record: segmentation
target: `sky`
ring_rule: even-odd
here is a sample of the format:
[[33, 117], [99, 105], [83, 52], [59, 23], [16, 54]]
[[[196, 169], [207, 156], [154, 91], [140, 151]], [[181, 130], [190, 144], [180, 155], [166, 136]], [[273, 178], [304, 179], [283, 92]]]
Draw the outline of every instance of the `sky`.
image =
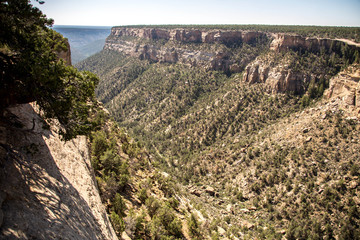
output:
[[241, 0], [44, 0], [45, 4], [39, 5], [36, 1], [32, 0], [33, 5], [41, 9], [44, 14], [55, 20], [55, 25], [71, 25], [104, 26], [134, 25], [143, 24], [149, 25], [160, 24], [258, 24], [281, 25], [310, 25], [333, 26], [360, 26], [360, 0]]

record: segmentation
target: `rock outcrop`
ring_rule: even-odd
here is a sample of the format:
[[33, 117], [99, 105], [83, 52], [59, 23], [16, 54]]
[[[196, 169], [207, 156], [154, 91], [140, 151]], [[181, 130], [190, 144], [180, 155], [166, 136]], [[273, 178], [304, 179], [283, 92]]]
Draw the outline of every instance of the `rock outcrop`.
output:
[[282, 51], [292, 49], [292, 50], [305, 49], [311, 51], [319, 51], [321, 47], [323, 47], [327, 49], [331, 47], [331, 43], [335, 41], [330, 39], [308, 38], [302, 37], [303, 36], [284, 34], [276, 34], [276, 36], [272, 42], [270, 48], [271, 49], [275, 51]]
[[211, 30], [187, 29], [172, 29], [150, 28], [139, 28], [117, 27], [113, 27], [111, 31], [110, 38], [114, 38], [126, 36], [130, 37], [134, 37], [152, 40], [156, 40], [161, 39], [166, 40], [177, 41], [187, 43], [213, 43], [218, 42], [227, 44], [241, 42], [250, 43], [254, 41], [258, 38], [267, 36], [268, 34], [262, 32], [254, 31], [247, 31]]
[[241, 72], [248, 62], [231, 59], [231, 52], [226, 51], [210, 50], [206, 51], [194, 50], [181, 47], [168, 47], [165, 45], [158, 45], [150, 43], [140, 43], [131, 38], [150, 40], [157, 40], [172, 41], [182, 43], [201, 43], [212, 44], [219, 43], [227, 45], [243, 43], [251, 44], [260, 38], [264, 39], [268, 37], [266, 33], [246, 31], [235, 31], [213, 30], [209, 31], [192, 29], [168, 29], [146, 28], [136, 28], [114, 27], [106, 41], [104, 49], [107, 49], [121, 52], [127, 55], [149, 60], [156, 62], [179, 63], [186, 64], [192, 66], [199, 66], [209, 70], [218, 70], [228, 72]]
[[[284, 64], [274, 64], [270, 61], [259, 60], [259, 58], [241, 59], [234, 57], [230, 49], [235, 44], [244, 43], [251, 44], [267, 39], [271, 39], [270, 50], [270, 54], [288, 50], [301, 51], [318, 52], [324, 49], [328, 52], [341, 52], [344, 45], [350, 48], [356, 48], [360, 45], [347, 40], [335, 39], [307, 38], [296, 35], [280, 33], [274, 34], [256, 31], [244, 31], [187, 29], [143, 28], [114, 27], [106, 41], [104, 48], [110, 50], [121, 52], [127, 55], [149, 60], [156, 62], [179, 63], [198, 67], [202, 67], [208, 70], [216, 70], [223, 71], [227, 73], [239, 73], [245, 70], [243, 77], [244, 82], [254, 83], [261, 82], [266, 84], [272, 92], [285, 92], [304, 93], [308, 84], [314, 76], [310, 73], [306, 73], [295, 71]], [[211, 51], [211, 47], [206, 50], [196, 50], [184, 47], [181, 43], [190, 43], [207, 44], [211, 46], [218, 44], [223, 44], [230, 47], [222, 51], [217, 48]], [[156, 44], [156, 40], [161, 40], [165, 42], [160, 44]], [[171, 41], [178, 44], [166, 44]]]
[[305, 84], [311, 80], [311, 76], [306, 76], [301, 73], [296, 73], [286, 65], [279, 65], [275, 67], [271, 67], [271, 62], [267, 61], [268, 60], [257, 59], [246, 67], [243, 76], [243, 81], [251, 84], [256, 83], [266, 83], [270, 91], [274, 93], [279, 92], [286, 92], [303, 93], [305, 90]]
[[167, 63], [179, 63], [188, 65], [193, 66], [197, 66], [202, 67], [208, 70], [216, 70], [236, 72], [241, 72], [243, 68], [246, 64], [239, 62], [238, 63], [225, 57], [230, 53], [217, 51], [218, 52], [191, 51], [186, 49], [173, 47], [169, 48], [165, 47], [160, 47], [155, 45], [147, 44], [139, 44], [129, 41], [121, 41], [111, 42], [108, 40], [105, 46], [105, 49], [121, 52], [125, 54], [130, 56], [137, 57], [143, 60], [150, 60], [154, 62]]
[[360, 67], [358, 64], [354, 64], [347, 69], [337, 75], [330, 80], [330, 85], [324, 94], [324, 96], [330, 99], [338, 98], [346, 105], [349, 107], [353, 107], [360, 114]]
[[[243, 77], [243, 81], [251, 83], [249, 84], [260, 82], [265, 83], [273, 93], [280, 92], [285, 92], [304, 93], [308, 84], [318, 76], [313, 75], [311, 71], [295, 71], [289, 67], [290, 63], [285, 57], [279, 62], [275, 63], [273, 55], [282, 52], [291, 50], [296, 51], [301, 51], [318, 52], [323, 49], [329, 53], [335, 52], [340, 53], [343, 46], [347, 45], [348, 48], [359, 48], [358, 44], [345, 40], [322, 39], [312, 38], [305, 38], [300, 36], [284, 34], [276, 34], [270, 45], [270, 50], [272, 50], [266, 57], [262, 56], [257, 58], [251, 63], [246, 66]], [[348, 84], [339, 84], [343, 86]]]
[[270, 49], [276, 51], [285, 51], [290, 49], [295, 51], [300, 50], [305, 50], [311, 52], [317, 52], [323, 49], [327, 50], [331, 49], [336, 50], [339, 46], [347, 44], [351, 48], [355, 48], [360, 47], [360, 44], [344, 39], [337, 39], [315, 38], [304, 37], [297, 35], [293, 35], [281, 33], [275, 35], [273, 41], [271, 42]]
[[[117, 239], [100, 198], [91, 166], [86, 138], [83, 136], [67, 142], [62, 142], [56, 132], [46, 127], [43, 121], [37, 114], [36, 105], [24, 104], [5, 110], [0, 119], [0, 198], [2, 218], [0, 232], [0, 239], [109, 239]], [[56, 124], [50, 128], [56, 128]]]

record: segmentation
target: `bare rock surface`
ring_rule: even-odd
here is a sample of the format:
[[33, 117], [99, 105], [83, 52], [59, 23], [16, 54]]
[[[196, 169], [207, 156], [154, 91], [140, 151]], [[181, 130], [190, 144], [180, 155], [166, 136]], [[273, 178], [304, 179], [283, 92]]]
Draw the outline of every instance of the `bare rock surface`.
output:
[[288, 67], [286, 64], [280, 64], [275, 67], [271, 67], [271, 61], [261, 58], [257, 58], [254, 62], [250, 63], [245, 69], [243, 76], [243, 81], [251, 84], [256, 83], [265, 83], [268, 87], [273, 93], [284, 92], [291, 92], [300, 93], [304, 92], [304, 83], [310, 81], [310, 76], [305, 76], [301, 73], [296, 73], [290, 69]]
[[[358, 48], [360, 44], [344, 39], [311, 38], [287, 33], [280, 33], [274, 34], [258, 31], [232, 30], [225, 30], [215, 29], [211, 30], [199, 29], [183, 29], [179, 28], [169, 29], [145, 27], [143, 28], [121, 27], [113, 27], [109, 36], [106, 40], [104, 48], [105, 49], [121, 52], [127, 55], [157, 62], [180, 63], [192, 66], [201, 66], [208, 70], [213, 70], [228, 71], [232, 73], [237, 73], [242, 72], [244, 68], [249, 62], [243, 59], [241, 61], [229, 58], [231, 54], [209, 50], [202, 51], [177, 47], [156, 46], [153, 40], [161, 40], [167, 42], [217, 44], [222, 44], [229, 45], [243, 43], [251, 44], [257, 41], [257, 39], [271, 39], [270, 50], [275, 52], [286, 51], [290, 49], [297, 51], [301, 49], [313, 52], [318, 52], [321, 48], [330, 49], [337, 44], [346, 44], [351, 48]], [[271, 81], [276, 92], [290, 91], [301, 92], [303, 87], [299, 80], [307, 76], [300, 76], [290, 72], [282, 72], [276, 71], [277, 75], [269, 76], [269, 81]], [[269, 71], [269, 66], [263, 66], [263, 68], [251, 68], [246, 70], [246, 74], [253, 76], [248, 82], [262, 81], [261, 78], [266, 78]], [[259, 66], [259, 63], [251, 63], [253, 67]], [[262, 70], [264, 75], [260, 75]]]
[[310, 51], [320, 51], [321, 48], [329, 49], [333, 45], [337, 43], [348, 44], [349, 47], [360, 47], [360, 44], [347, 39], [335, 39], [319, 38], [303, 37], [298, 35], [279, 33], [274, 35], [275, 36], [271, 44], [270, 49], [276, 51], [282, 51], [290, 49], [297, 49], [301, 48]]
[[110, 35], [107, 39], [104, 48], [105, 49], [121, 52], [127, 55], [156, 62], [179, 63], [194, 66], [198, 66], [203, 67], [208, 70], [216, 70], [236, 72], [241, 72], [243, 68], [247, 63], [235, 61], [229, 58], [229, 53], [218, 51], [206, 50], [208, 51], [191, 50], [180, 47], [173, 47], [159, 46], [149, 43], [137, 43], [133, 38], [149, 40], [159, 40], [186, 43], [195, 43], [214, 44], [218, 43], [225, 44], [233, 44], [241, 42], [248, 43], [252, 43], [258, 38], [266, 38], [267, 34], [262, 32], [252, 31], [237, 31], [215, 30], [183, 29], [139, 28], [113, 27]]
[[2, 202], [1, 208], [3, 217], [0, 233], [0, 239], [117, 239], [108, 218], [104, 207], [101, 202], [91, 168], [86, 138], [83, 136], [67, 142], [62, 142], [56, 132], [51, 130], [57, 127], [52, 126], [50, 130], [45, 130], [41, 119], [34, 109], [35, 105], [23, 104], [9, 109], [3, 113], [0, 120], [1, 134], [0, 152], [1, 156], [0, 169], [0, 194]]
[[342, 100], [346, 105], [355, 107], [356, 109], [360, 109], [360, 66], [355, 64], [344, 71], [339, 73], [338, 75], [331, 79], [329, 89], [324, 93], [325, 97], [334, 99], [337, 98]]

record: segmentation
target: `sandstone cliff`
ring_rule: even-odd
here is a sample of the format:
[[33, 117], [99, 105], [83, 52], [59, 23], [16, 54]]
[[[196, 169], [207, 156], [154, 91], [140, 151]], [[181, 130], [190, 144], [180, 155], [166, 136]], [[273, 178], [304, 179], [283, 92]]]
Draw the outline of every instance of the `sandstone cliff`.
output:
[[264, 41], [268, 38], [268, 34], [260, 32], [244, 31], [205, 30], [189, 29], [170, 29], [114, 27], [106, 41], [104, 49], [114, 50], [132, 56], [150, 60], [156, 62], [180, 63], [195, 66], [203, 67], [209, 70], [217, 70], [235, 72], [241, 72], [248, 61], [237, 60], [232, 58], [232, 51], [224, 51], [216, 47], [204, 50], [190, 49], [183, 45], [172, 44], [158, 45], [153, 40], [159, 40], [176, 43], [209, 44], [214, 45], [219, 44], [230, 45], [234, 45], [243, 43], [252, 44], [259, 40]]
[[234, 43], [241, 42], [250, 43], [256, 40], [257, 37], [268, 35], [265, 33], [254, 31], [246, 31], [212, 30], [186, 29], [176, 29], [142, 28], [113, 27], [111, 32], [110, 37], [115, 37], [129, 36], [153, 40], [160, 39], [176, 41], [184, 42], [207, 43], [213, 43], [217, 42], [224, 43]]
[[348, 110], [352, 110], [357, 111], [357, 113], [360, 117], [360, 67], [358, 64], [354, 64], [331, 79], [329, 88], [324, 94], [325, 97], [329, 99], [340, 99]]
[[[319, 51], [323, 48], [327, 50], [331, 48], [335, 50], [339, 45], [347, 44], [351, 48], [357, 48], [360, 44], [348, 40], [340, 39], [307, 38], [301, 36], [281, 33], [273, 34], [258, 31], [212, 30], [190, 29], [172, 29], [150, 28], [139, 28], [113, 27], [110, 35], [107, 39], [104, 48], [105, 49], [115, 50], [129, 55], [151, 60], [157, 62], [166, 62], [173, 63], [178, 62], [204, 66], [211, 70], [232, 70], [232, 72], [240, 72], [241, 70], [236, 71], [235, 65], [230, 69], [232, 65], [240, 64], [234, 60], [231, 60], [231, 52], [222, 52], [209, 50], [207, 51], [199, 51], [178, 47], [168, 47], [165, 45], [161, 46], [157, 45], [153, 42], [142, 42], [136, 41], [140, 39], [147, 40], [160, 40], [173, 42], [186, 43], [221, 44], [228, 45], [245, 43], [250, 44], [256, 44], [258, 40], [270, 39], [271, 41], [269, 48], [275, 52], [291, 50], [304, 50], [312, 52]], [[219, 69], [219, 65], [223, 66]]]
[[284, 63], [276, 65], [275, 67], [271, 65], [273, 63], [267, 58], [258, 58], [247, 66], [246, 67], [243, 76], [243, 81], [251, 84], [256, 83], [266, 83], [268, 90], [274, 93], [279, 92], [286, 92], [303, 93], [305, 90], [305, 84], [311, 81], [311, 75], [306, 75], [300, 72], [295, 72], [290, 68], [288, 64]]
[[37, 115], [36, 104], [24, 104], [7, 109], [1, 117], [0, 126], [1, 135], [0, 144], [1, 163], [0, 172], [0, 198], [1, 205], [0, 238], [4, 239], [117, 239], [100, 199], [90, 162], [86, 137], [79, 137], [66, 143], [61, 140], [54, 129], [48, 129], [41, 118]]
[[312, 52], [320, 51], [322, 48], [326, 50], [330, 49], [334, 49], [339, 45], [346, 44], [352, 48], [360, 47], [360, 44], [344, 39], [334, 39], [316, 38], [302, 37], [302, 36], [280, 33], [274, 35], [274, 39], [271, 43], [270, 49], [276, 51], [285, 51], [290, 49], [295, 50], [301, 50], [299, 49], [306, 50]]
[[[270, 52], [262, 56], [257, 57], [254, 61], [246, 66], [243, 77], [243, 81], [251, 83], [261, 82], [266, 84], [271, 92], [285, 92], [304, 93], [309, 85], [310, 81], [318, 82], [320, 78], [325, 78], [329, 79], [335, 75], [334, 71], [339, 71], [340, 66], [335, 67], [329, 56], [336, 57], [342, 61], [345, 59], [350, 63], [354, 61], [355, 57], [360, 51], [359, 44], [344, 40], [323, 39], [311, 38], [306, 38], [294, 35], [276, 34], [270, 45]], [[298, 59], [307, 59], [308, 63], [300, 63]], [[292, 50], [295, 55], [287, 54]], [[280, 60], [275, 58], [280, 55]]]
[[[104, 49], [120, 52], [126, 55], [149, 60], [154, 62], [177, 63], [204, 68], [208, 70], [216, 70], [228, 73], [239, 73], [244, 71], [243, 81], [251, 83], [265, 82], [271, 92], [283, 92], [290, 91], [296, 93], [304, 93], [311, 80], [316, 81], [321, 76], [311, 71], [300, 71], [291, 67], [292, 63], [288, 61], [279, 63], [274, 60], [276, 54], [283, 54], [291, 50], [302, 54], [306, 52], [314, 53], [325, 52], [329, 55], [333, 53], [342, 55], [345, 49], [353, 51], [359, 51], [359, 44], [347, 40], [337, 39], [308, 38], [296, 35], [280, 33], [276, 34], [257, 31], [227, 30], [177, 29], [149, 28], [114, 27], [106, 41]], [[236, 49], [244, 43], [249, 44], [255, 48], [259, 45], [264, 46], [254, 54], [238, 54]]]

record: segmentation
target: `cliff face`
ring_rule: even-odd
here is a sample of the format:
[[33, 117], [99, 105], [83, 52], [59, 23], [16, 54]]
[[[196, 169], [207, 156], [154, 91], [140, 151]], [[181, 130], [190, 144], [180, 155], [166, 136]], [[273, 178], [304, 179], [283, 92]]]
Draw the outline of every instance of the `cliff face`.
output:
[[262, 59], [257, 59], [246, 67], [243, 76], [243, 81], [251, 84], [256, 83], [265, 83], [269, 90], [274, 93], [279, 92], [286, 92], [303, 93], [305, 90], [305, 84], [310, 82], [312, 75], [306, 75], [300, 72], [295, 72], [285, 64], [280, 64], [275, 67], [271, 67], [271, 61]]
[[[359, 48], [359, 44], [346, 40], [307, 38], [301, 36], [286, 34], [273, 34], [261, 32], [249, 31], [202, 30], [196, 29], [175, 29], [114, 27], [106, 41], [104, 49], [116, 51], [131, 56], [149, 60], [155, 62], [178, 63], [204, 68], [207, 70], [217, 70], [229, 73], [239, 73], [245, 70], [243, 81], [251, 83], [264, 82], [272, 92], [284, 92], [289, 91], [297, 93], [303, 93], [311, 80], [319, 77], [310, 72], [302, 71], [298, 71], [289, 67], [290, 63], [275, 63], [274, 54], [282, 54], [292, 50], [296, 52], [307, 52], [318, 53], [321, 51], [340, 53], [343, 46], [353, 49]], [[269, 49], [266, 60], [259, 58], [255, 56], [247, 57], [242, 56], [236, 58], [236, 47], [244, 43], [249, 44], [255, 47], [260, 44]], [[208, 46], [201, 49], [201, 45]], [[222, 48], [218, 46], [226, 46]]]
[[360, 65], [353, 65], [338, 74], [338, 75], [331, 79], [329, 88], [324, 94], [325, 97], [329, 99], [339, 99], [349, 108], [353, 108], [358, 111], [358, 114], [360, 114]]
[[315, 38], [311, 38], [294, 35], [285, 34], [279, 33], [281, 34], [275, 34], [273, 41], [271, 42], [270, 49], [276, 51], [285, 51], [290, 49], [295, 50], [303, 49], [312, 52], [316, 52], [322, 49], [327, 50], [332, 48], [336, 49], [336, 45], [341, 45], [346, 43], [350, 48], [360, 47], [360, 44], [344, 39], [333, 39]]
[[113, 50], [124, 53], [127, 55], [149, 60], [156, 62], [179, 63], [195, 66], [203, 67], [209, 70], [217, 70], [235, 72], [241, 72], [248, 62], [235, 60], [231, 58], [232, 53], [228, 51], [214, 50], [199, 50], [189, 49], [185, 47], [178, 47], [162, 45], [158, 45], [151, 43], [142, 43], [129, 38], [133, 38], [149, 40], [160, 40], [180, 43], [217, 44], [223, 44], [227, 45], [243, 43], [252, 44], [259, 38], [264, 39], [268, 37], [266, 33], [243, 31], [226, 31], [216, 30], [208, 31], [198, 30], [176, 29], [137, 28], [114, 27], [106, 41], [104, 49]]
[[[304, 93], [307, 87], [311, 81], [318, 81], [320, 77], [332, 78], [335, 74], [331, 72], [329, 66], [335, 63], [330, 63], [329, 56], [336, 56], [343, 59], [347, 57], [351, 51], [360, 51], [359, 44], [346, 40], [321, 39], [313, 38], [305, 38], [300, 36], [281, 34], [276, 34], [270, 45], [270, 51], [266, 57], [261, 56], [251, 63], [246, 66], [243, 79], [246, 82], [252, 83], [261, 82], [266, 84], [272, 92], [287, 92]], [[313, 53], [313, 56], [317, 55], [316, 59], [312, 58], [312, 61], [319, 61], [317, 66], [315, 62], [307, 63], [307, 67], [299, 66], [305, 64], [299, 63], [299, 59], [310, 59], [309, 54], [305, 54], [305, 58], [301, 55], [305, 52]], [[297, 59], [290, 56], [286, 56], [290, 49], [297, 54]], [[282, 59], [276, 61], [276, 54], [283, 54]], [[348, 61], [353, 61], [352, 57], [349, 57]]]
[[262, 32], [242, 31], [235, 31], [213, 30], [208, 31], [204, 30], [175, 29], [168, 29], [146, 28], [134, 28], [118, 27], [114, 27], [111, 32], [110, 37], [116, 37], [129, 36], [147, 39], [155, 40], [160, 39], [176, 41], [184, 42], [207, 43], [213, 43], [217, 42], [222, 43], [234, 43], [241, 42], [250, 43], [258, 38], [258, 37], [268, 35]]
[[47, 130], [41, 118], [37, 115], [36, 104], [23, 104], [6, 110], [1, 117], [0, 126], [1, 135], [0, 144], [1, 163], [0, 172], [0, 197], [2, 218], [0, 222], [0, 239], [117, 239], [100, 199], [91, 167], [86, 137], [79, 137], [66, 143], [62, 141], [53, 129]]
[[274, 39], [271, 44], [270, 49], [274, 50], [275, 51], [284, 51], [290, 49], [294, 49], [294, 50], [302, 48], [302, 49], [310, 51], [319, 51], [321, 47], [323, 47], [327, 49], [331, 47], [331, 44], [336, 41], [329, 39], [305, 38], [300, 36], [292, 35], [280, 34], [276, 34], [275, 38]]

